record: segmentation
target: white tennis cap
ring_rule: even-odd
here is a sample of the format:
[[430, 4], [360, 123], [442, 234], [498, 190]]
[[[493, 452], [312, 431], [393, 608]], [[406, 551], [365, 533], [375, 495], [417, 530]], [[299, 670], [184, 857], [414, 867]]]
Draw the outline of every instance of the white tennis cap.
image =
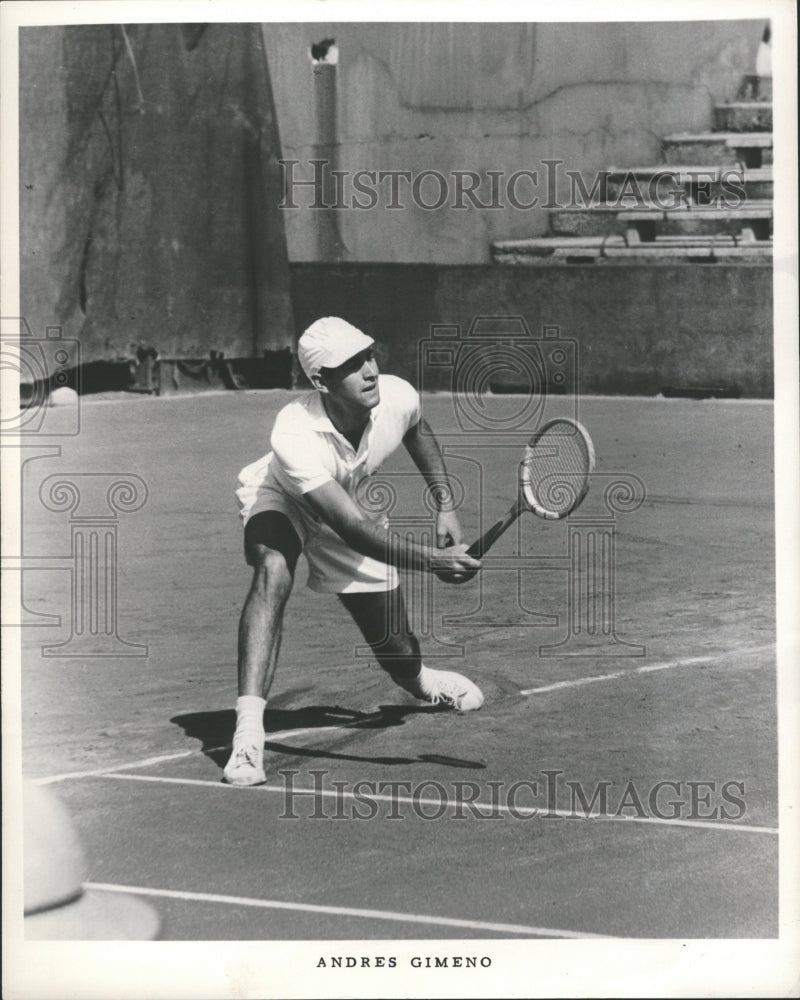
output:
[[298, 359], [305, 374], [310, 379], [322, 368], [336, 368], [352, 357], [374, 344], [374, 340], [346, 321], [337, 317], [323, 317], [308, 327], [298, 341]]

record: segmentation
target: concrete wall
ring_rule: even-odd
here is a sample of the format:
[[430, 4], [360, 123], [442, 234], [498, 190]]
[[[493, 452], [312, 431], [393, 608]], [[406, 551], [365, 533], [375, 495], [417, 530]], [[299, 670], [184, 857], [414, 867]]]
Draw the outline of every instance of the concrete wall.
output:
[[[540, 208], [516, 209], [504, 198], [504, 208], [449, 207], [458, 201], [453, 171], [476, 171], [481, 179], [478, 201], [491, 205], [489, 171], [501, 171], [506, 179], [517, 170], [538, 170], [538, 188], [523, 180], [518, 187], [519, 200], [546, 199], [543, 160], [557, 158], [588, 177], [607, 166], [637, 166], [661, 161], [661, 136], [672, 131], [710, 129], [713, 103], [733, 98], [743, 73], [752, 72], [764, 21], [574, 24], [264, 24], [284, 158], [300, 161], [294, 176], [311, 178], [310, 158], [327, 158], [340, 170], [435, 171], [448, 178], [447, 205], [434, 211], [415, 206], [407, 181], [400, 181], [405, 210], [389, 210], [388, 181], [375, 185], [381, 197], [374, 209], [328, 212], [303, 208], [284, 211], [291, 261], [336, 260], [404, 262], [476, 263], [488, 261], [490, 240], [538, 235], [546, 229], [548, 215]], [[310, 45], [326, 37], [337, 39], [339, 66], [311, 67]], [[430, 178], [419, 188], [423, 201], [433, 205], [439, 197], [438, 182]], [[557, 197], [566, 201], [569, 191], [563, 170], [559, 177]], [[305, 188], [295, 203], [309, 205], [313, 196]], [[352, 204], [353, 189], [345, 190], [345, 204]]]
[[450, 373], [446, 366], [436, 369], [428, 365], [421, 377], [418, 365], [420, 343], [430, 337], [433, 324], [458, 325], [463, 338], [476, 316], [523, 316], [534, 337], [540, 337], [543, 325], [558, 325], [561, 337], [578, 342], [579, 390], [584, 393], [631, 393], [654, 394], [669, 385], [738, 385], [745, 396], [770, 397], [773, 391], [772, 320], [772, 269], [764, 266], [553, 266], [539, 269], [485, 266], [294, 264], [291, 269], [295, 315], [300, 331], [320, 315], [342, 315], [374, 336], [379, 343], [379, 360], [384, 368], [428, 388], [449, 388]]

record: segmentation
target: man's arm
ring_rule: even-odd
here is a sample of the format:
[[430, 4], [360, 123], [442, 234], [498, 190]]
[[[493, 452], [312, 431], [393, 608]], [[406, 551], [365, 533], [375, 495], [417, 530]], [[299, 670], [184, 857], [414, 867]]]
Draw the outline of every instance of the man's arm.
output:
[[420, 419], [418, 423], [409, 429], [403, 439], [404, 445], [429, 486], [433, 500], [438, 510], [436, 529], [437, 533], [437, 544], [442, 547], [448, 545], [460, 545], [462, 541], [462, 531], [455, 510], [455, 499], [439, 445], [430, 427], [424, 419]]
[[357, 552], [387, 563], [435, 573], [452, 582], [460, 582], [480, 569], [481, 563], [466, 554], [466, 546], [458, 544], [448, 548], [440, 548], [412, 540], [404, 539], [380, 523], [368, 519], [341, 485], [331, 480], [304, 495], [318, 515], [346, 542]]

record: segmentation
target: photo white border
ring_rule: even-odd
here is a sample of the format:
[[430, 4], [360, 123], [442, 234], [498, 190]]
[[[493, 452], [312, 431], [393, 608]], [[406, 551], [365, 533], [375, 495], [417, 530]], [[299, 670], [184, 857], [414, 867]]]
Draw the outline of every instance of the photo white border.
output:
[[[291, 3], [196, 0], [125, 2], [10, 2], [0, 6], [1, 177], [2, 265], [0, 296], [3, 316], [19, 316], [18, 125], [17, 26], [39, 24], [277, 21], [643, 21], [773, 19], [775, 166], [774, 280], [775, 302], [775, 422], [781, 881], [780, 938], [775, 941], [686, 940], [510, 941], [465, 942], [466, 954], [490, 954], [493, 968], [457, 974], [408, 969], [407, 960], [413, 954], [460, 953], [459, 944], [391, 940], [391, 953], [377, 942], [346, 942], [345, 952], [353, 955], [389, 953], [399, 956], [396, 970], [317, 970], [316, 955], [331, 953], [331, 942], [224, 942], [84, 943], [24, 941], [21, 918], [20, 719], [19, 630], [5, 629], [2, 723], [3, 735], [4, 995], [11, 1000], [122, 1000], [190, 998], [411, 997], [578, 997], [748, 997], [797, 995], [800, 972], [800, 855], [798, 781], [800, 754], [800, 639], [798, 631], [800, 540], [800, 448], [798, 444], [798, 321], [796, 10], [791, 0], [673, 0], [668, 5], [626, 0], [605, 4], [582, 0], [470, 3], [441, 0], [435, 5], [410, 0], [388, 3], [303, 0]], [[19, 532], [19, 511], [13, 508], [20, 487], [14, 453], [3, 449], [3, 541]], [[15, 412], [19, 394], [14, 373], [3, 372], [4, 412]], [[3, 608], [19, 608], [18, 574], [12, 574], [3, 586]]]

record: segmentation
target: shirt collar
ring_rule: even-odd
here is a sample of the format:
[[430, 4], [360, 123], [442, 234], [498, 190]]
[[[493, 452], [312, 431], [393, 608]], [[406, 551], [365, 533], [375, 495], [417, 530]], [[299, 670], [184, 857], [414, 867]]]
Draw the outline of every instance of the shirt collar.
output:
[[323, 404], [320, 392], [315, 389], [309, 394], [307, 408], [312, 427], [315, 431], [331, 433], [335, 433], [336, 430], [329, 418]]

